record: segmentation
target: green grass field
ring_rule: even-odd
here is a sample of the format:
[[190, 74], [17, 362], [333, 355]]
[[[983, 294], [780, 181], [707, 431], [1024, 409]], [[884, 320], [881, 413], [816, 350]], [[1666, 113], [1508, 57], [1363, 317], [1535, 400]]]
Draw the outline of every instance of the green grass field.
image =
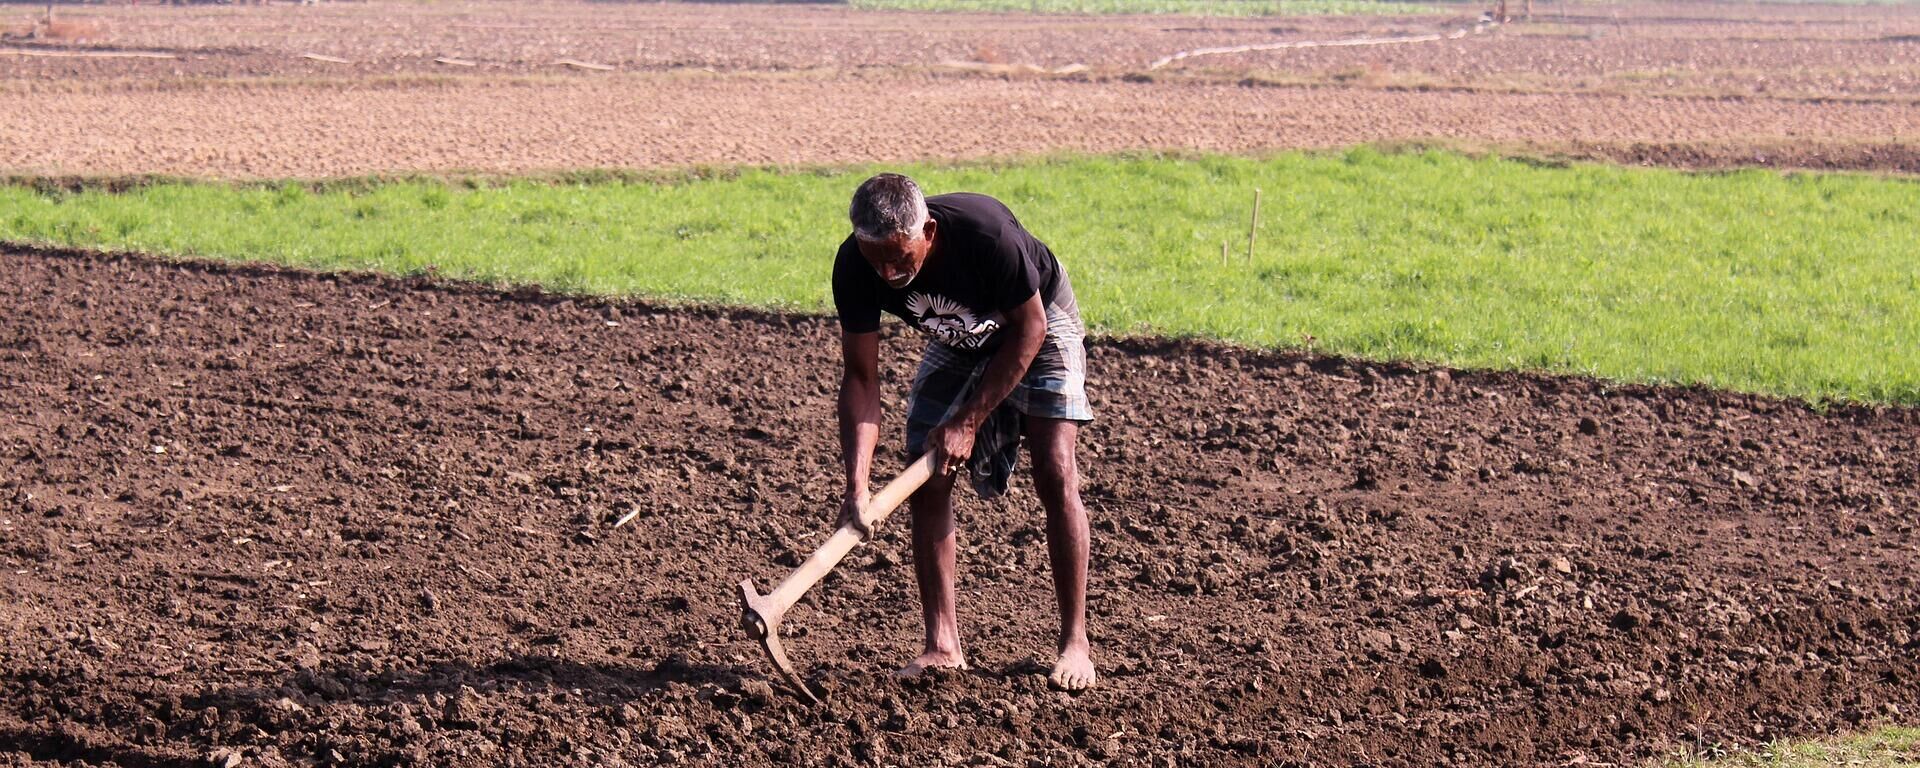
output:
[[1827, 766], [1856, 766], [1862, 768], [1920, 768], [1920, 728], [1887, 727], [1874, 731], [1825, 739], [1776, 744], [1753, 752], [1711, 759], [1698, 759], [1667, 763], [1672, 768], [1811, 768]]
[[1920, 2], [1920, 0], [1754, 0], [1754, 2], [1768, 4], [1846, 5], [1871, 6], [1891, 6], [1912, 5]]
[[[1089, 321], [1099, 331], [1198, 336], [1372, 358], [1432, 361], [1463, 367], [1570, 372], [1638, 382], [1687, 383], [1808, 398], [1920, 403], [1920, 181], [1853, 175], [1746, 172], [1705, 174], [1586, 165], [1559, 167], [1438, 152], [1384, 152], [1364, 148], [1340, 153], [1293, 153], [1264, 158], [1126, 156], [907, 169], [931, 191], [975, 190], [1001, 196], [1066, 263]], [[0, 239], [277, 263], [313, 268], [421, 272], [498, 284], [539, 284], [553, 290], [828, 311], [830, 256], [845, 232], [845, 198], [872, 167], [826, 171], [690, 173], [662, 181], [364, 182], [327, 187], [160, 183], [121, 192], [44, 192], [22, 185], [0, 186]], [[1247, 256], [1248, 219], [1255, 188], [1264, 191], [1257, 250]]]
[[1385, 0], [848, 0], [851, 7], [866, 10], [900, 10], [958, 12], [998, 12], [1052, 14], [1171, 14], [1206, 16], [1251, 16], [1416, 14], [1436, 12], [1430, 6]]

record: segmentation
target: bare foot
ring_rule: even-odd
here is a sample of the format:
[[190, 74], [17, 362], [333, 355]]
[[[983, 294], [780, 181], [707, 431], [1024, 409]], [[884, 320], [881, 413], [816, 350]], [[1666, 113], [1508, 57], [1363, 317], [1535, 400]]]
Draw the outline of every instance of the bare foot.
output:
[[1095, 684], [1097, 676], [1087, 647], [1068, 648], [1061, 654], [1049, 677], [1049, 683], [1056, 688], [1067, 691], [1082, 691], [1090, 688]]
[[936, 668], [969, 669], [964, 656], [961, 652], [929, 651], [916, 658], [912, 662], [895, 673], [896, 677], [905, 678], [915, 678], [921, 676], [926, 670]]

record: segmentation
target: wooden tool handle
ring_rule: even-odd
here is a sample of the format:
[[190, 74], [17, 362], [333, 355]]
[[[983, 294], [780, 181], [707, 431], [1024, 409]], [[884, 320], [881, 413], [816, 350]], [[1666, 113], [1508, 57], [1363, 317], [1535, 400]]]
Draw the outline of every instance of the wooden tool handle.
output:
[[869, 534], [883, 522], [932, 476], [933, 453], [929, 451], [914, 462], [905, 470], [876, 494], [871, 495], [860, 511], [860, 521]]
[[[779, 607], [782, 614], [808, 590], [841, 561], [852, 548], [864, 540], [861, 530], [851, 522], [842, 526], [777, 588], [768, 597], [772, 604]], [[928, 451], [877, 493], [872, 495], [860, 512], [860, 520], [869, 533], [874, 530], [931, 477], [933, 453]]]

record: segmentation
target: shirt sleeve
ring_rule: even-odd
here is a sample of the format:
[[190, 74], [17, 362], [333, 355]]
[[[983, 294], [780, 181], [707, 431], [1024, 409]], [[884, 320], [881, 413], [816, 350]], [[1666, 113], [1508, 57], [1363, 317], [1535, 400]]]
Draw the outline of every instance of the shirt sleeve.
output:
[[878, 277], [872, 274], [872, 269], [859, 254], [854, 241], [850, 238], [843, 243], [836, 256], [832, 276], [833, 297], [841, 328], [845, 333], [864, 333], [878, 331], [880, 319], [880, 303], [872, 284]]
[[994, 286], [992, 294], [998, 311], [1005, 314], [1022, 305], [1036, 294], [1040, 286], [1039, 272], [1032, 257], [1022, 246], [1022, 238], [1009, 236], [1015, 233], [1003, 233], [992, 252]]

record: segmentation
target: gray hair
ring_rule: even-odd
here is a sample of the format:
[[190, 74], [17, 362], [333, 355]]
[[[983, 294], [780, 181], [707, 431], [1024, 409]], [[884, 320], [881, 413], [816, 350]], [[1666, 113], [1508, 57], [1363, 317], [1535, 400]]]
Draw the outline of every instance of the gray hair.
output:
[[865, 180], [855, 192], [849, 210], [849, 214], [857, 239], [871, 242], [888, 240], [903, 234], [910, 239], [919, 239], [929, 215], [923, 194], [918, 185], [909, 177], [892, 173], [882, 173]]

